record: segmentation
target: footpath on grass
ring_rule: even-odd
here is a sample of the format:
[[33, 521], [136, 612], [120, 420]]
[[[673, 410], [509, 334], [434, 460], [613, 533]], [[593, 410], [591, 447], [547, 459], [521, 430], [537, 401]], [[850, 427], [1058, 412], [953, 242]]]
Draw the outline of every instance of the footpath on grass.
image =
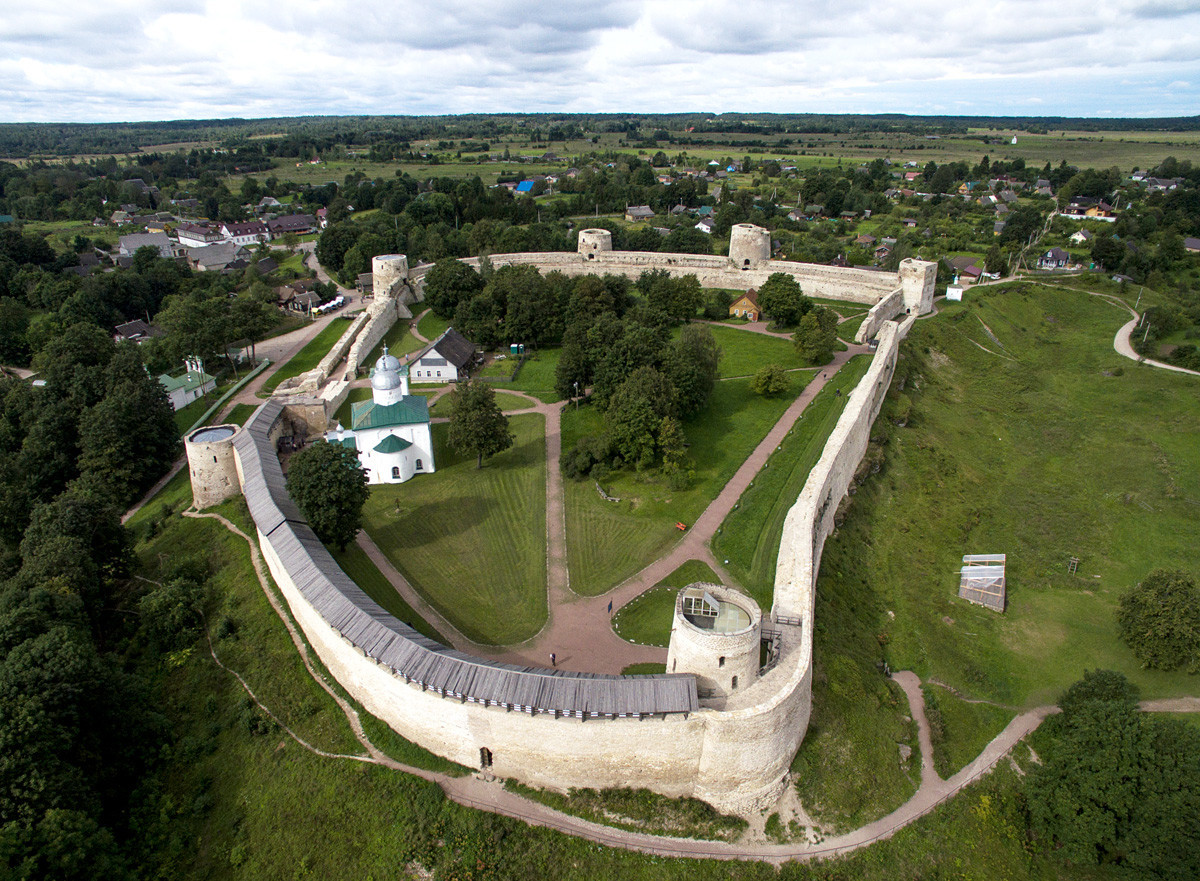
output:
[[[522, 392], [505, 391], [531, 400], [532, 407], [508, 414], [539, 413], [545, 417], [547, 500], [547, 622], [537, 634], [525, 642], [500, 648], [480, 645], [464, 637], [427, 603], [370, 539], [361, 533], [358, 542], [401, 596], [418, 612], [431, 611], [428, 619], [456, 648], [498, 661], [524, 666], [547, 666], [553, 661], [560, 667], [581, 672], [617, 674], [630, 665], [648, 663], [666, 664], [666, 648], [635, 645], [620, 638], [611, 627], [612, 616], [623, 606], [692, 558], [705, 561], [727, 584], [735, 583], [710, 550], [709, 542], [742, 495], [817, 394], [851, 357], [869, 351], [867, 346], [851, 345], [820, 369], [725, 486], [669, 552], [603, 595], [584, 597], [571, 590], [567, 563], [564, 490], [560, 471], [562, 402], [547, 405]], [[741, 329], [769, 336], [780, 336], [759, 323]]]
[[[220, 660], [210, 641], [210, 652], [215, 663], [238, 679], [248, 696], [303, 748], [322, 758], [370, 763], [408, 773], [438, 785], [448, 798], [464, 806], [494, 813], [605, 845], [660, 856], [770, 862], [774, 864], [830, 857], [852, 852], [887, 838], [921, 818], [990, 771], [1048, 716], [1059, 711], [1056, 706], [1042, 706], [1016, 716], [973, 762], [945, 781], [934, 772], [931, 738], [918, 676], [903, 670], [892, 675], [908, 699], [912, 716], [917, 723], [921, 762], [921, 783], [916, 793], [895, 811], [875, 822], [815, 844], [807, 842], [776, 844], [759, 841], [723, 842], [676, 838], [617, 829], [569, 815], [506, 789], [500, 781], [476, 775], [457, 777], [398, 762], [374, 745], [365, 732], [358, 710], [338, 692], [314, 663], [307, 644], [270, 584], [257, 543], [221, 515], [186, 512], [184, 516], [214, 519], [248, 543], [257, 580], [276, 614], [282, 621], [311, 678], [336, 702], [364, 752], [358, 755], [327, 753], [305, 742], [259, 700], [243, 677]], [[1200, 712], [1200, 698], [1190, 697], [1141, 702], [1142, 710], [1161, 712]]]

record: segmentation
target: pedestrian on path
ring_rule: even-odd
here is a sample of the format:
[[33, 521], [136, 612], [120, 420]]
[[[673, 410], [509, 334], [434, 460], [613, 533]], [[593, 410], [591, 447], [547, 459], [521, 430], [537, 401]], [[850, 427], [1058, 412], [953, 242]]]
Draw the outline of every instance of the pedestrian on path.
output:
[[550, 659], [551, 661], [552, 667], [556, 667], [556, 654], [552, 652], [550, 655]]

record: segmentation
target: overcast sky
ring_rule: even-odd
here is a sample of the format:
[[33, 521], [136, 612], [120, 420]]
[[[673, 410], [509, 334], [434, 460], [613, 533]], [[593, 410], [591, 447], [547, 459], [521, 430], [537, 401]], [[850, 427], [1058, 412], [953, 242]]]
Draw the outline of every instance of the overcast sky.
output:
[[196, 0], [57, 0], [42, 4], [0, 0], [0, 121], [117, 121], [328, 114], [431, 114], [473, 112], [604, 112], [707, 111], [1109, 116], [1180, 116], [1200, 114], [1200, 0], [1092, 0], [1083, 4], [1042, 0], [913, 0], [897, 3], [857, 0], [623, 0], [585, 3], [574, 0]]

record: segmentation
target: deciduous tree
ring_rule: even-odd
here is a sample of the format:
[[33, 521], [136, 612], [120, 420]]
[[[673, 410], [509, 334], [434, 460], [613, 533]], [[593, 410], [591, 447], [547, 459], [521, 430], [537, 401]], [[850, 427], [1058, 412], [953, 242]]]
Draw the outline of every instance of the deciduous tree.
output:
[[489, 384], [477, 379], [459, 385], [450, 397], [452, 413], [449, 429], [449, 444], [461, 453], [471, 453], [477, 455], [477, 468], [481, 468], [484, 457], [493, 455], [513, 446], [514, 437], [509, 428], [509, 421], [496, 403], [494, 390]]
[[292, 456], [287, 477], [287, 488], [318, 537], [324, 542], [343, 548], [354, 538], [360, 528], [362, 507], [369, 495], [367, 475], [353, 452], [341, 445], [319, 440]]
[[1117, 617], [1121, 637], [1146, 667], [1163, 670], [1187, 669], [1190, 673], [1200, 671], [1200, 589], [1193, 578], [1183, 571], [1159, 568], [1149, 573], [1145, 579], [1121, 597]]

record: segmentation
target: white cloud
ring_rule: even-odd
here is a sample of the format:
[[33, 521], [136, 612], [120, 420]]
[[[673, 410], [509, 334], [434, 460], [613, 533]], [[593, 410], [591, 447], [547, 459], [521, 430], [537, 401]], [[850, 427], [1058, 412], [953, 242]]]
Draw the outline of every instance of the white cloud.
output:
[[1187, 115], [1199, 113], [1200, 8], [1191, 0], [1100, 0], [1086, 11], [1032, 0], [914, 0], [905, 4], [874, 4], [861, 0], [628, 0], [586, 3], [581, 0], [442, 0], [435, 4], [410, 0], [298, 0], [285, 4], [256, 0], [111, 0], [103, 5], [67, 0], [48, 9], [16, 9], [0, 21], [0, 118], [7, 120], [107, 120], [356, 113], [426, 113], [480, 111], [630, 111], [927, 112], [964, 107], [977, 114], [1038, 111], [1048, 114]]

